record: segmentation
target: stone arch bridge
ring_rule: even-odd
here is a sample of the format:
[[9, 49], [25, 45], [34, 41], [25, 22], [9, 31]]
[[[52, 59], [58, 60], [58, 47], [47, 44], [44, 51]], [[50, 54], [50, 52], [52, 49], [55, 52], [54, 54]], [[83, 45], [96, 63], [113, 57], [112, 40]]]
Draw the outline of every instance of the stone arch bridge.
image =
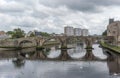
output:
[[60, 43], [61, 47], [67, 47], [68, 42], [69, 42], [74, 39], [80, 40], [86, 44], [86, 46], [91, 47], [92, 47], [93, 43], [97, 40], [99, 39], [97, 37], [87, 36], [52, 36], [47, 38], [45, 37], [33, 37], [21, 38], [14, 40], [14, 44], [18, 46], [24, 46], [26, 43], [30, 46], [44, 46], [46, 42], [48, 42], [52, 39], [53, 39], [58, 42]]

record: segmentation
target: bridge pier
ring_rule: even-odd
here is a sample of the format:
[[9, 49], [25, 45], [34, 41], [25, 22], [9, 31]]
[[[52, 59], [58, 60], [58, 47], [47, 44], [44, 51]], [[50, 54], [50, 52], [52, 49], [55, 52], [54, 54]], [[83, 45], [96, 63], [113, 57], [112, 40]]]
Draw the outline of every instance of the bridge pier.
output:
[[61, 53], [59, 57], [58, 58], [59, 60], [63, 60], [63, 61], [72, 59], [69, 55], [67, 51], [67, 49], [63, 49], [65, 50], [61, 50]]
[[94, 55], [92, 51], [93, 50], [86, 50], [86, 52], [85, 56], [81, 59], [86, 60], [98, 60], [100, 59], [95, 56]]
[[86, 50], [86, 55], [85, 53], [84, 59], [89, 60], [94, 60], [95, 58], [94, 53], [93, 55], [92, 50]]
[[47, 56], [42, 52], [44, 51], [37, 51], [29, 58], [32, 59], [43, 59], [43, 60], [47, 58]]
[[61, 42], [61, 49], [67, 49], [68, 47], [67, 48], [67, 44], [66, 40], [65, 40]]
[[86, 49], [88, 49], [92, 50], [93, 49], [92, 44], [93, 46], [93, 41], [91, 37], [89, 37], [85, 39], [86, 47]]
[[38, 55], [40, 56], [37, 56], [41, 59], [46, 59], [48, 57], [42, 52], [44, 51], [37, 52], [40, 53]]

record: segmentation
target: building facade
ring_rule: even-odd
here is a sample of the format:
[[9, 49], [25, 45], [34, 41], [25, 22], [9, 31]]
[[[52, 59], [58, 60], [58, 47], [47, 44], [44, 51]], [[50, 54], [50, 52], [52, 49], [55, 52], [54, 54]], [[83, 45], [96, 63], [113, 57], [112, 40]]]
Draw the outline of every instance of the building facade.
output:
[[82, 34], [82, 29], [80, 28], [74, 28], [74, 35], [77, 36], [81, 36]]
[[74, 28], [69, 26], [65, 27], [64, 28], [64, 34], [68, 36], [73, 36], [74, 34]]
[[0, 31], [0, 39], [6, 39], [11, 37], [4, 32], [5, 31]]
[[82, 29], [82, 36], [88, 36], [88, 29]]
[[114, 38], [114, 42], [113, 43], [118, 46], [120, 46], [120, 21], [114, 21], [110, 23], [107, 27], [107, 36], [113, 36]]
[[64, 27], [64, 34], [68, 36], [88, 36], [89, 32], [88, 34], [88, 29], [75, 28], [68, 26], [66, 27]]

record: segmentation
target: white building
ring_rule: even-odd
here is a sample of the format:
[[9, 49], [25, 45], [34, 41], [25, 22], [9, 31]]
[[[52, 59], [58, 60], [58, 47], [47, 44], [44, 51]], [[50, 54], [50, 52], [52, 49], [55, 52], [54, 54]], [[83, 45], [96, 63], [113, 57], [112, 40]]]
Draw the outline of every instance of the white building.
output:
[[30, 37], [30, 35], [34, 32], [30, 31], [24, 36], [26, 37]]
[[82, 29], [82, 36], [88, 36], [88, 29]]
[[82, 34], [82, 29], [80, 28], [74, 28], [74, 35], [77, 36], [81, 36]]
[[65, 27], [64, 28], [64, 34], [68, 36], [73, 36], [74, 34], [74, 28], [69, 26]]

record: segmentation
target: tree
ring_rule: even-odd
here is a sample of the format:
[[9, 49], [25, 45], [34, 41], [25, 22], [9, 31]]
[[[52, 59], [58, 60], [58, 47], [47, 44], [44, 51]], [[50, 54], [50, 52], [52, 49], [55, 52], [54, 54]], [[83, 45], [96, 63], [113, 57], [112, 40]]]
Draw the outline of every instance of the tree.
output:
[[50, 36], [50, 34], [46, 32], [40, 32], [41, 36], [48, 37]]
[[35, 37], [35, 34], [32, 32], [30, 35], [30, 37]]
[[24, 31], [19, 28], [16, 29], [12, 30], [14, 31], [8, 31], [7, 34], [12, 36], [12, 38], [20, 38], [25, 36], [25, 35]]
[[107, 30], [105, 30], [102, 34], [103, 36], [107, 36]]
[[8, 31], [7, 33], [8, 35], [12, 35], [13, 33], [13, 31]]

